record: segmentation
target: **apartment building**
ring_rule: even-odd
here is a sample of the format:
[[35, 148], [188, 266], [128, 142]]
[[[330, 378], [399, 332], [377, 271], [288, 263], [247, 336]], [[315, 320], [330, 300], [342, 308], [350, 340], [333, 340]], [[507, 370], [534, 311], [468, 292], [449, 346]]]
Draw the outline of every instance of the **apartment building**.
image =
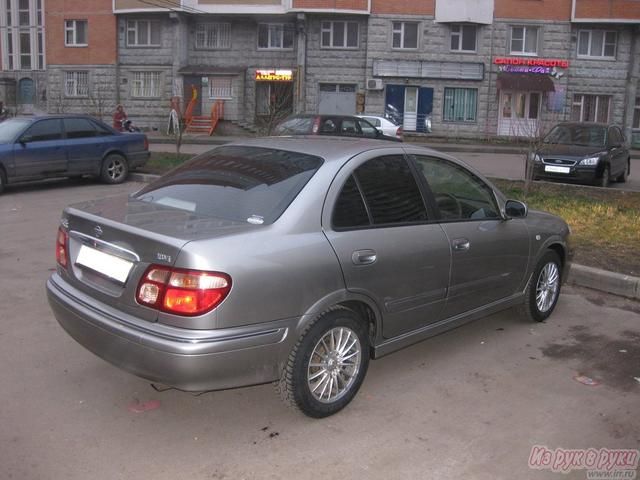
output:
[[[404, 130], [426, 135], [429, 122], [432, 135], [471, 138], [535, 136], [559, 120], [611, 121], [621, 125], [640, 143], [640, 3], [635, 0], [301, 0], [111, 0], [9, 0], [0, 10], [2, 68], [0, 92], [11, 106], [11, 87], [18, 104], [102, 114], [121, 102], [140, 125], [165, 129], [171, 99], [180, 99], [183, 106], [194, 97], [196, 114], [207, 115], [216, 100], [225, 102], [225, 119], [259, 125], [276, 109], [301, 112], [389, 114], [404, 123]], [[22, 22], [28, 19], [29, 23], [29, 49], [23, 45]], [[47, 2], [44, 23], [41, 2]]]

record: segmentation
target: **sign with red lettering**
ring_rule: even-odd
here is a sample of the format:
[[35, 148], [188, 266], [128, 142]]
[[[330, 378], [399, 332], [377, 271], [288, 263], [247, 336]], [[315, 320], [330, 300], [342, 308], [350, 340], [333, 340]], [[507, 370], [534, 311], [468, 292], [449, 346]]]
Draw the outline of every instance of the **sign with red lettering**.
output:
[[255, 81], [280, 81], [287, 82], [293, 80], [293, 71], [284, 69], [257, 69], [255, 75]]
[[544, 67], [551, 68], [555, 67], [562, 68], [569, 68], [569, 60], [555, 59], [527, 58], [515, 57], [498, 57], [494, 59], [494, 64], [508, 66], [506, 65], [529, 67]]

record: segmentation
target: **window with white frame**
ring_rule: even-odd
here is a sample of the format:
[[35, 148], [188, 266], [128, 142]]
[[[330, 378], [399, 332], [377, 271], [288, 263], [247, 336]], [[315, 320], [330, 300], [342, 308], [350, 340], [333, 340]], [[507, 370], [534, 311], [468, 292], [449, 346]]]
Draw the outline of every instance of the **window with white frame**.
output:
[[196, 48], [205, 49], [227, 49], [231, 47], [231, 24], [227, 23], [199, 23], [196, 28]]
[[614, 59], [616, 55], [617, 43], [617, 32], [613, 31], [593, 30], [580, 30], [578, 36], [578, 57], [610, 58]]
[[258, 49], [293, 49], [294, 33], [294, 29], [292, 24], [272, 23], [263, 23], [258, 25]]
[[572, 113], [571, 118], [575, 121], [609, 123], [609, 117], [611, 96], [605, 95], [596, 95], [576, 94], [573, 99], [572, 108]]
[[64, 73], [65, 79], [64, 88], [65, 96], [70, 97], [87, 97], [89, 92], [89, 87], [88, 82], [89, 76], [88, 71], [67, 71]]
[[358, 48], [358, 36], [359, 26], [358, 22], [346, 21], [323, 21], [321, 24], [321, 46], [324, 48]]
[[0, 49], [3, 70], [41, 70], [45, 68], [44, 55], [44, 40], [43, 21], [42, 0], [8, 0], [0, 3]]
[[418, 45], [418, 23], [414, 22], [392, 22], [392, 48], [397, 49], [417, 49]]
[[232, 77], [215, 76], [217, 77], [209, 77], [209, 97], [213, 99], [228, 99], [232, 98]]
[[512, 54], [525, 55], [538, 55], [539, 28], [534, 26], [511, 26], [510, 53]]
[[88, 46], [88, 34], [87, 36], [88, 24], [87, 20], [65, 20], [65, 46]]
[[640, 129], [640, 97], [636, 97], [635, 102], [634, 114], [632, 128], [635, 129]]
[[131, 93], [132, 97], [150, 98], [155, 97], [159, 97], [161, 92], [160, 85], [161, 73], [156, 71], [141, 71], [137, 72], [133, 72], [132, 88]]
[[450, 50], [460, 52], [476, 52], [476, 47], [477, 29], [476, 25], [459, 24], [457, 25], [453, 24], [450, 28]]
[[444, 121], [453, 122], [475, 122], [477, 118], [477, 104], [478, 90], [473, 88], [445, 88], [444, 93], [444, 104], [443, 117]]
[[140, 47], [161, 46], [161, 22], [154, 20], [127, 20], [127, 46]]

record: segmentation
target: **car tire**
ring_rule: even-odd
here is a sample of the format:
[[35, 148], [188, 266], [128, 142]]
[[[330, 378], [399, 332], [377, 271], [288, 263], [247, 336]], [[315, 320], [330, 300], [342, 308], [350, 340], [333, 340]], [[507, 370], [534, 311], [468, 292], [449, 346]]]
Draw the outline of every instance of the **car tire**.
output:
[[324, 314], [306, 329], [291, 352], [276, 388], [285, 403], [299, 410], [306, 415], [313, 418], [322, 418], [334, 414], [348, 405], [360, 388], [367, 371], [369, 360], [369, 343], [366, 325], [354, 311], [344, 308], [337, 308]]
[[124, 157], [118, 154], [110, 154], [104, 159], [101, 170], [101, 178], [104, 183], [113, 184], [119, 184], [125, 181], [128, 175], [129, 169], [127, 161]]
[[5, 173], [3, 169], [1, 167], [0, 169], [0, 194], [3, 193], [5, 186], [7, 182]]
[[626, 183], [628, 176], [630, 172], [630, 162], [628, 159], [628, 162], [622, 174], [617, 178], [617, 182], [622, 183]]
[[601, 187], [605, 188], [609, 187], [610, 181], [610, 169], [609, 165], [605, 165], [604, 170], [603, 168], [602, 176], [599, 180], [598, 185]]
[[555, 308], [560, 294], [562, 274], [562, 263], [558, 254], [552, 250], [548, 250], [539, 261], [530, 280], [525, 292], [525, 301], [521, 308], [523, 315], [532, 321], [541, 322], [548, 318]]

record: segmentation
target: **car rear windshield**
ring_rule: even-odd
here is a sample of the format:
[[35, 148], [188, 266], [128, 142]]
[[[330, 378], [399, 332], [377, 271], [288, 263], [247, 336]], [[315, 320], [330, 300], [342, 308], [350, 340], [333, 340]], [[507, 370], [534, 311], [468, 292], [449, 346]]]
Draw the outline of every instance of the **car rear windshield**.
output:
[[295, 118], [291, 118], [284, 121], [275, 128], [273, 134], [276, 135], [282, 135], [311, 134], [314, 120], [314, 117], [297, 117]]
[[606, 139], [606, 128], [601, 126], [565, 125], [557, 125], [550, 132], [545, 139], [545, 143], [558, 144], [589, 146], [604, 146]]
[[269, 224], [274, 222], [286, 209], [322, 164], [323, 160], [319, 157], [293, 152], [267, 148], [243, 146], [230, 146], [219, 148], [199, 156], [178, 167], [136, 193], [135, 198], [211, 217], [255, 224]]
[[5, 144], [15, 140], [18, 134], [22, 132], [26, 127], [32, 123], [32, 121], [28, 119], [10, 119], [0, 123], [0, 144]]

